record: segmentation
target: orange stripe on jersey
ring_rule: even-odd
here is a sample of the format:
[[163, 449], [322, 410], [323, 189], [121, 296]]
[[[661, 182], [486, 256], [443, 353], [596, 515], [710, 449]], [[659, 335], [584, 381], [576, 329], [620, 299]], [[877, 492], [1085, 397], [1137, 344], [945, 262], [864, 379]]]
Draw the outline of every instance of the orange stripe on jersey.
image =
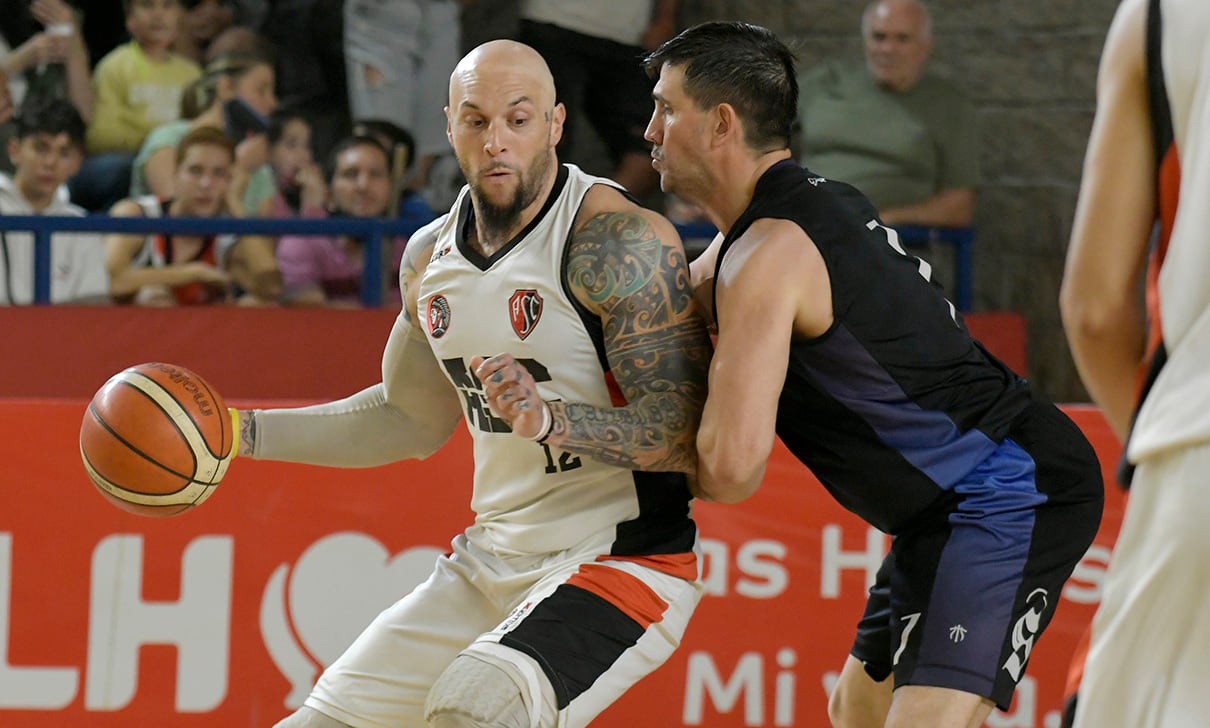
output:
[[1158, 280], [1166, 256], [1177, 211], [1180, 188], [1181, 173], [1178, 153], [1174, 143], [1167, 148], [1157, 171], [1157, 210], [1160, 229], [1157, 244], [1150, 256], [1146, 277], [1146, 305], [1149, 328], [1144, 361], [1140, 367], [1136, 393], [1141, 395], [1141, 388], [1152, 360], [1162, 341], [1161, 304]]
[[692, 581], [698, 579], [698, 560], [696, 554], [691, 552], [654, 555], [642, 556], [621, 556], [607, 555], [598, 557], [596, 561], [625, 561], [638, 564], [659, 572], [688, 581]]
[[626, 572], [600, 564], [583, 564], [579, 570], [566, 583], [583, 589], [597, 595], [609, 602], [636, 622], [645, 630], [653, 623], [660, 621], [668, 607], [667, 603], [647, 585], [634, 576]]
[[604, 376], [610, 397], [612, 406], [617, 407], [625, 406], [628, 402], [625, 396], [621, 390], [612, 372], [613, 371], [606, 371]]

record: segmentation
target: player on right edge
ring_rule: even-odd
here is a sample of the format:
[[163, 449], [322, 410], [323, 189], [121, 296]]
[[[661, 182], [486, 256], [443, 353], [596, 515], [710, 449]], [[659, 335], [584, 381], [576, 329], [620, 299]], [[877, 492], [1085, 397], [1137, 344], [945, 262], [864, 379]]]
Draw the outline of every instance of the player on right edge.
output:
[[[1125, 0], [1119, 7], [1106, 39], [1098, 79], [1098, 98], [1060, 300], [1066, 332], [1083, 381], [1126, 447], [1127, 467], [1122, 474], [1131, 495], [1106, 577], [1075, 710], [1076, 728], [1199, 728], [1210, 724], [1210, 458], [1210, 158], [1210, 4], [1202, 0]], [[1145, 323], [1139, 293], [1145, 282], [1148, 317]]]
[[893, 537], [893, 547], [872, 591], [853, 649], [832, 696], [829, 713], [835, 726], [966, 728], [981, 725], [994, 705], [1006, 710], [1034, 645], [1060, 601], [1062, 587], [1097, 532], [1103, 499], [1100, 465], [1076, 424], [970, 338], [960, 316], [931, 281], [929, 264], [906, 254], [867, 200], [851, 186], [810, 173], [792, 160], [788, 142], [798, 103], [793, 55], [769, 30], [744, 23], [707, 23], [685, 31], [647, 57], [647, 69], [659, 76], [648, 134], [663, 189], [700, 206], [721, 234], [691, 266], [704, 308], [718, 324], [718, 340], [710, 371], [709, 393], [698, 438], [700, 493], [727, 503], [747, 498], [760, 484], [776, 434], [843, 505]]

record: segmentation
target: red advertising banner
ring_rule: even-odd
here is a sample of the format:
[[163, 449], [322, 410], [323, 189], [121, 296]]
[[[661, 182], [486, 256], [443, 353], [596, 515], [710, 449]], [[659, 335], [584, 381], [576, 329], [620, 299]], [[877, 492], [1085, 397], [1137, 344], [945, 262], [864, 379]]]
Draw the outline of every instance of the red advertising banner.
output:
[[[133, 364], [155, 361], [170, 362], [196, 371], [228, 399], [336, 399], [380, 381], [382, 351], [397, 312], [386, 309], [252, 308], [219, 306], [155, 307], [121, 306], [0, 306], [0, 326], [8, 351], [17, 353], [0, 365], [0, 398], [89, 398], [113, 374]], [[1026, 375], [1026, 326], [1020, 314], [992, 311], [964, 315], [969, 329], [991, 352], [1020, 374]]]
[[[469, 522], [470, 444], [462, 431], [433, 459], [365, 470], [341, 470], [237, 460], [213, 497], [192, 512], [170, 519], [143, 518], [119, 511], [96, 494], [80, 463], [77, 438], [85, 401], [0, 401], [0, 725], [12, 728], [78, 725], [260, 728], [270, 726], [300, 703], [324, 664], [332, 661], [375, 614], [420, 581], [453, 536]], [[707, 561], [706, 595], [680, 649], [669, 662], [600, 717], [595, 725], [619, 728], [694, 726], [825, 726], [827, 691], [846, 655], [866, 590], [888, 540], [834, 504], [800, 464], [778, 447], [759, 494], [739, 505], [698, 504], [696, 511]], [[1038, 644], [1012, 710], [989, 719], [989, 728], [1057, 727], [1062, 688], [1071, 651], [1094, 611], [1110, 547], [1121, 520], [1122, 498], [1111, 486], [1102, 534], [1065, 590], [1055, 621]], [[1117, 445], [1099, 413], [1089, 408], [1068, 408], [1093, 441], [1109, 476], [1117, 457]]]

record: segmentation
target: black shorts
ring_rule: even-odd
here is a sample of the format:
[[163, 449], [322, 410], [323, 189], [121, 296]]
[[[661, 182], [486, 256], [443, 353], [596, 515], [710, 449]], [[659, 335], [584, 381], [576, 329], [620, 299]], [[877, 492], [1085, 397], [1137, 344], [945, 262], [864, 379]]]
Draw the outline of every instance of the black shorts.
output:
[[575, 150], [575, 116], [584, 113], [615, 161], [628, 152], [648, 152], [651, 146], [643, 137], [654, 108], [651, 94], [654, 84], [641, 68], [642, 48], [579, 33], [550, 24], [521, 20], [519, 39], [539, 52], [547, 62], [555, 81], [557, 100], [568, 108], [560, 150]]
[[1035, 403], [994, 454], [954, 487], [953, 506], [896, 535], [870, 592], [851, 653], [877, 682], [893, 673], [896, 687], [911, 684], [951, 688], [988, 698], [1006, 711], [1035, 643], [1050, 621], [1060, 599], [1062, 587], [1093, 540], [1099, 526], [1103, 503], [1101, 469], [1094, 452], [1076, 425], [1051, 404]]

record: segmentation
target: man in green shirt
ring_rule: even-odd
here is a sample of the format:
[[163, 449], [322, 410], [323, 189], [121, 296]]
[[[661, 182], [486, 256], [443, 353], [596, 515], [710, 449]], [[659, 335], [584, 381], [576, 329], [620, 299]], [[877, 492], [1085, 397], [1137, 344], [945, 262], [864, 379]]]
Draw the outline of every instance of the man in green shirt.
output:
[[799, 115], [804, 137], [803, 165], [822, 175], [850, 183], [867, 195], [879, 211], [884, 224], [967, 227], [972, 221], [978, 169], [974, 109], [954, 85], [925, 71], [932, 46], [931, 18], [921, 0], [876, 0], [867, 7], [861, 20], [866, 60], [864, 67], [831, 63], [813, 68], [800, 77]]

